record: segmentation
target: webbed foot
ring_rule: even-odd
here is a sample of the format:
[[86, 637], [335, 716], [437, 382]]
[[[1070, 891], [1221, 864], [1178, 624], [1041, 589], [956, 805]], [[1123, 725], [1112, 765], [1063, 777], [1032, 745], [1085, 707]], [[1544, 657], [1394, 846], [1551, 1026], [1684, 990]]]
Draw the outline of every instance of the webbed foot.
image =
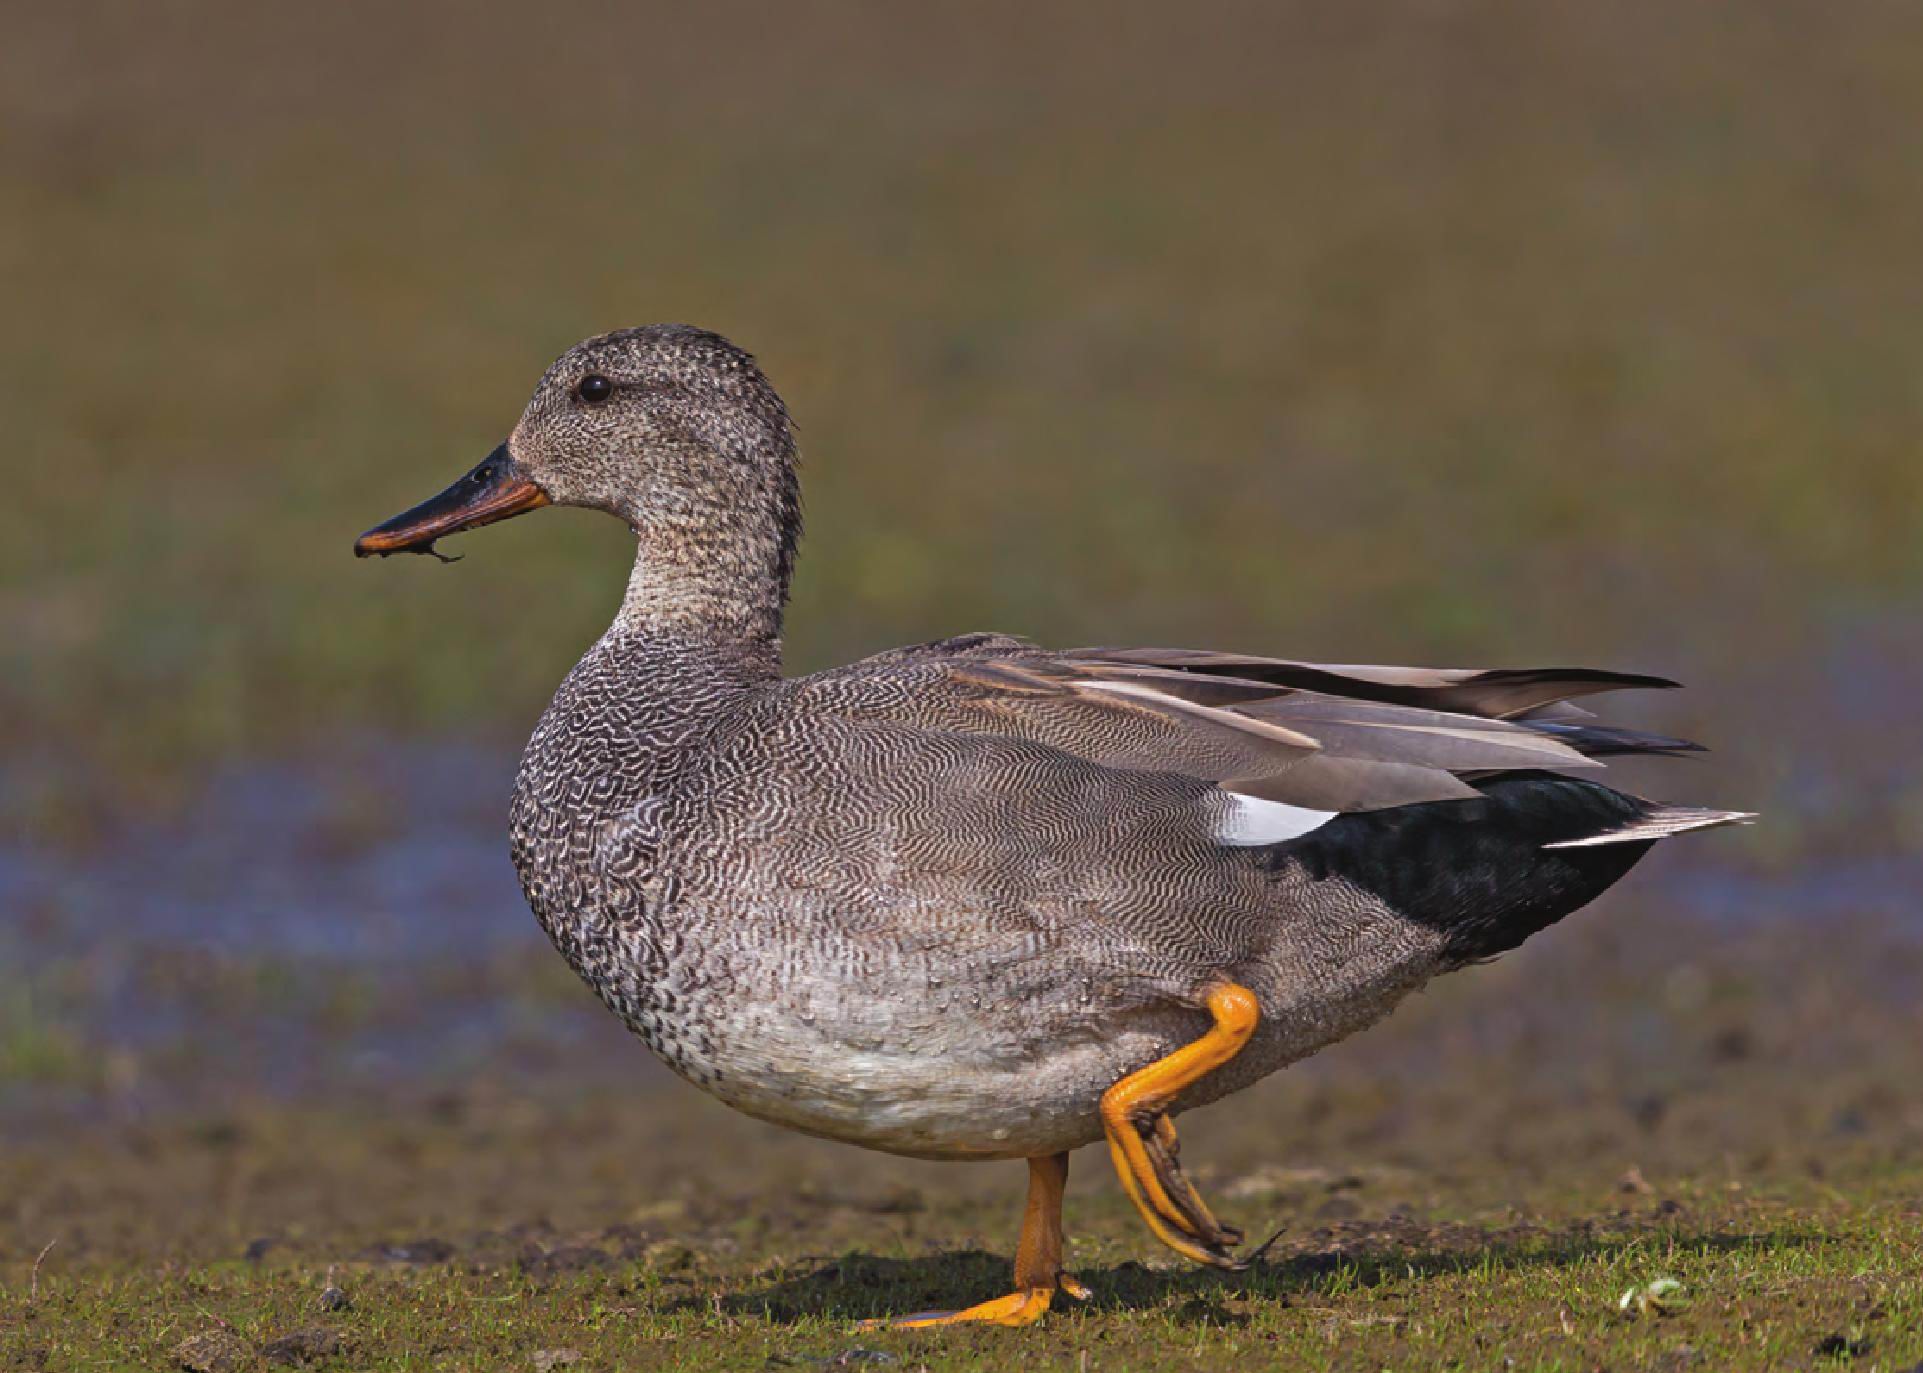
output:
[[1180, 1168], [1177, 1134], [1166, 1112], [1181, 1090], [1230, 1061], [1246, 1045], [1260, 1018], [1254, 994], [1235, 984], [1224, 984], [1210, 993], [1206, 1002], [1217, 1023], [1201, 1038], [1119, 1081], [1102, 1096], [1101, 1111], [1111, 1155], [1123, 1187], [1155, 1235], [1175, 1251], [1195, 1261], [1235, 1272], [1248, 1266], [1232, 1252], [1243, 1240], [1242, 1231], [1219, 1222]]

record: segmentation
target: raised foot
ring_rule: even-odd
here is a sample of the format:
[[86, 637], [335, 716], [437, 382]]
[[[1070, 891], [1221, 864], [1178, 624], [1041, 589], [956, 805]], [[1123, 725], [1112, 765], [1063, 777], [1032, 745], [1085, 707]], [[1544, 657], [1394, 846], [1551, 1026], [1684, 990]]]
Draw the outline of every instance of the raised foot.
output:
[[[1017, 1291], [960, 1311], [919, 1313], [905, 1317], [868, 1320], [860, 1323], [860, 1328], [919, 1328], [969, 1323], [979, 1323], [1013, 1327], [1027, 1326], [1040, 1320], [1050, 1307], [1056, 1287], [1034, 1287]], [[1063, 1274], [1058, 1280], [1060, 1290], [1079, 1300], [1086, 1300], [1090, 1294], [1088, 1288]]]
[[1104, 1095], [1100, 1109], [1111, 1153], [1122, 1186], [1151, 1229], [1166, 1245], [1196, 1262], [1232, 1271], [1244, 1270], [1249, 1263], [1232, 1252], [1243, 1240], [1242, 1232], [1217, 1220], [1180, 1168], [1178, 1136], [1166, 1110], [1181, 1090], [1229, 1061], [1247, 1042], [1259, 1018], [1254, 996], [1244, 988], [1228, 983], [1210, 993], [1206, 1002], [1217, 1023], [1202, 1038], [1117, 1083]]

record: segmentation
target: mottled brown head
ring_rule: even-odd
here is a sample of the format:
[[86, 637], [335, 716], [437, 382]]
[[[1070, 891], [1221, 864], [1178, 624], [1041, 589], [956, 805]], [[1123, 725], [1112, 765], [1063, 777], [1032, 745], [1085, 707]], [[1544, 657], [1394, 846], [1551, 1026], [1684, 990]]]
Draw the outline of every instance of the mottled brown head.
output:
[[736, 636], [772, 638], [778, 635], [800, 524], [795, 444], [787, 410], [751, 356], [718, 335], [684, 325], [652, 325], [594, 337], [570, 349], [547, 370], [507, 442], [448, 490], [362, 535], [355, 545], [358, 556], [432, 551], [436, 539], [548, 504], [580, 506], [615, 514], [634, 530], [641, 544], [625, 613], [641, 619]]

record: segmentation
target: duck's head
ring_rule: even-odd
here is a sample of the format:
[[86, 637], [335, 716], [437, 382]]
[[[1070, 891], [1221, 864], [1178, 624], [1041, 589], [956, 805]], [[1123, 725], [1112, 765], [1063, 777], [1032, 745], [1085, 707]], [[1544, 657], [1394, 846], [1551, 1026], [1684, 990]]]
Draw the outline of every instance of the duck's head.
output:
[[636, 585], [646, 581], [662, 598], [680, 597], [690, 611], [717, 611], [704, 601], [774, 597], [776, 615], [786, 594], [800, 522], [795, 445], [786, 408], [751, 356], [716, 334], [683, 325], [652, 325], [593, 337], [568, 350], [547, 370], [508, 439], [445, 491], [362, 534], [354, 546], [358, 556], [433, 552], [437, 539], [549, 505], [581, 506], [617, 515], [641, 540]]

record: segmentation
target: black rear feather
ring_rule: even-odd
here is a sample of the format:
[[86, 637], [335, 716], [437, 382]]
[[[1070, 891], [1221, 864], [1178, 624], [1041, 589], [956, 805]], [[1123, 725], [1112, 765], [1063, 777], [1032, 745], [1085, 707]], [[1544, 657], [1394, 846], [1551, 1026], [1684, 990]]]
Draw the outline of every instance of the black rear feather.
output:
[[1306, 835], [1263, 851], [1259, 860], [1276, 869], [1298, 864], [1313, 880], [1345, 882], [1377, 897], [1400, 916], [1446, 935], [1446, 959], [1456, 966], [1502, 954], [1600, 895], [1630, 870], [1655, 841], [1629, 841], [1593, 847], [1547, 849], [1543, 846], [1622, 830], [1651, 813], [1652, 804], [1594, 782], [1538, 771], [1499, 774], [1474, 783], [1483, 797], [1341, 815]]

